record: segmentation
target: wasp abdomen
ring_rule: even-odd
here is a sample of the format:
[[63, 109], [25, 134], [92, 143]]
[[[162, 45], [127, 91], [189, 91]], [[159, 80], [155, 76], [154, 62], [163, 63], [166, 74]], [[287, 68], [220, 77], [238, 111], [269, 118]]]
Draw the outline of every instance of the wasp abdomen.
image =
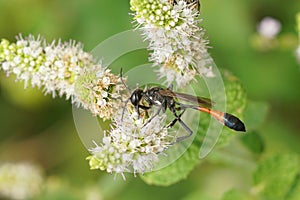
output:
[[239, 131], [245, 132], [246, 131], [244, 123], [239, 119], [236, 117], [230, 114], [226, 113], [224, 115], [224, 125], [234, 130]]

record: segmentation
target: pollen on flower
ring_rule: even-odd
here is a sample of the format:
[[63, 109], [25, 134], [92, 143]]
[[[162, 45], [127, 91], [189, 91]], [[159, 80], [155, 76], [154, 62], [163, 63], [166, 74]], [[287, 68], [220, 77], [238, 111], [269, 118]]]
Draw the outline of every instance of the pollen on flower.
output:
[[149, 60], [155, 64], [153, 65], [160, 68], [157, 71], [160, 78], [166, 78], [166, 82], [170, 84], [174, 81], [177, 83], [178, 87], [184, 86], [194, 79], [197, 74], [210, 77], [214, 76], [210, 62], [212, 61], [208, 55], [207, 49], [208, 41], [204, 38], [205, 30], [199, 27], [201, 21], [198, 17], [200, 12], [194, 8], [193, 3], [188, 3], [183, 0], [177, 1], [175, 5], [170, 4], [170, 1], [160, 0], [147, 1], [131, 0], [131, 8], [135, 13], [134, 18], [138, 24], [138, 28], [142, 30], [144, 38], [149, 41], [148, 49], [151, 51]]

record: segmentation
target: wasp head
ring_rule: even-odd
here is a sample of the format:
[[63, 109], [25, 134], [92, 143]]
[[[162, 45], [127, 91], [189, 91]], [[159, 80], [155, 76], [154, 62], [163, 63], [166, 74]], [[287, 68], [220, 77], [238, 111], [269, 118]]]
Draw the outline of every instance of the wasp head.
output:
[[137, 106], [138, 106], [144, 94], [143, 90], [141, 89], [136, 89], [131, 95], [130, 100], [132, 104], [132, 105]]

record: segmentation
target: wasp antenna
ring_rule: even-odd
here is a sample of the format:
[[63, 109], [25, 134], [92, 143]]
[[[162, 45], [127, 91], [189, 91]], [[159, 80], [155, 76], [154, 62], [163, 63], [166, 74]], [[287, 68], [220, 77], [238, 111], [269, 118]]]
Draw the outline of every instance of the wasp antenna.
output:
[[[123, 70], [121, 67], [120, 71], [120, 75], [121, 81], [125, 87], [128, 91], [130, 94], [131, 92], [130, 88], [126, 85], [126, 84], [123, 79]], [[130, 99], [129, 97], [125, 102], [122, 113], [121, 121], [123, 121], [123, 117], [124, 117], [125, 110]]]
[[122, 113], [121, 121], [123, 121], [123, 117], [124, 117], [125, 110], [130, 99], [129, 97], [125, 102]]
[[[120, 71], [120, 75], [121, 81], [128, 91], [130, 94], [131, 92], [130, 88], [126, 85], [123, 79], [123, 70], [121, 67]], [[128, 103], [128, 100], [127, 101]]]

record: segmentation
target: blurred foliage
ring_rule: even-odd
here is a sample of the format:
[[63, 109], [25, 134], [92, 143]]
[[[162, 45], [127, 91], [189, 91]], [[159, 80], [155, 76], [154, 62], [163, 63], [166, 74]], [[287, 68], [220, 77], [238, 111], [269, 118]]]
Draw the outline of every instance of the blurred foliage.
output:
[[[125, 183], [121, 178], [96, 171], [90, 171], [87, 163], [84, 159], [88, 154], [76, 133], [70, 103], [62, 99], [53, 99], [49, 96], [43, 96], [34, 89], [21, 90], [22, 84], [6, 78], [2, 73], [0, 77], [0, 158], [1, 162], [30, 161], [37, 163], [44, 169], [46, 178], [45, 190], [38, 199], [180, 199], [261, 199], [299, 199], [300, 188], [299, 173], [300, 134], [299, 129], [300, 95], [299, 84], [300, 86], [299, 66], [296, 61], [293, 46], [298, 33], [296, 32], [295, 15], [300, 9], [300, 0], [281, 1], [277, 0], [252, 0], [242, 1], [236, 0], [224, 1], [201, 1], [201, 8], [203, 23], [212, 47], [210, 52], [218, 66], [229, 70], [240, 80], [249, 100], [244, 112], [244, 118], [249, 131], [246, 135], [240, 136], [235, 134], [229, 144], [215, 151], [188, 175], [182, 174], [187, 179], [167, 187], [150, 186], [138, 178], [134, 178], [129, 174]], [[0, 38], [6, 38], [12, 41], [18, 33], [26, 34], [43, 35], [50, 41], [59, 38], [65, 40], [74, 39], [83, 43], [87, 51], [91, 50], [99, 43], [112, 35], [132, 28], [129, 6], [129, 1], [81, 0], [48, 0], [0, 0]], [[252, 42], [256, 32], [256, 25], [264, 16], [270, 16], [279, 20], [282, 24], [282, 31], [278, 36], [286, 43], [267, 51], [261, 51], [254, 48]], [[123, 56], [112, 64], [117, 68], [124, 67], [126, 70], [138, 64], [145, 63], [147, 54], [143, 50]]]
[[254, 183], [256, 187], [257, 192], [261, 193], [268, 199], [288, 199], [291, 194], [295, 192], [297, 193], [300, 191], [294, 191], [293, 184], [297, 184], [296, 182], [298, 178], [300, 171], [300, 167], [299, 169], [300, 163], [299, 156], [290, 154], [281, 154], [269, 156], [265, 159], [260, 162], [254, 174]]

